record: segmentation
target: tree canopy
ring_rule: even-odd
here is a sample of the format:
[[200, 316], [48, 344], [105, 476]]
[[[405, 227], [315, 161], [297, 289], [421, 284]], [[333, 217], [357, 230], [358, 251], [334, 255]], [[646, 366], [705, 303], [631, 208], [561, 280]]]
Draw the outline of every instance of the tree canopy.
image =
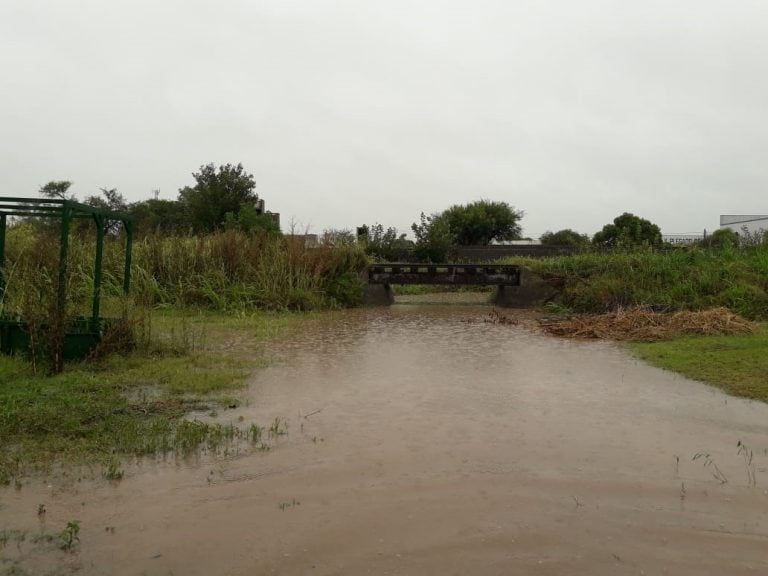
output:
[[385, 228], [382, 224], [376, 223], [371, 226], [365, 225], [358, 229], [358, 242], [364, 243], [364, 248], [366, 253], [386, 261], [394, 262], [406, 259], [409, 255], [415, 243], [407, 239], [405, 233], [399, 234], [396, 228], [392, 227]]
[[68, 189], [74, 184], [70, 181], [51, 181], [39, 188], [38, 193], [43, 196], [54, 199], [71, 200], [75, 198], [72, 194], [68, 194]]
[[411, 227], [416, 239], [414, 249], [414, 255], [417, 259], [435, 262], [444, 262], [447, 257], [448, 251], [455, 242], [454, 237], [449, 228], [447, 220], [443, 218], [441, 214], [435, 214], [428, 216], [422, 212], [420, 216], [420, 223], [413, 223]]
[[541, 235], [540, 240], [541, 244], [547, 246], [565, 246], [577, 248], [587, 248], [590, 244], [590, 238], [585, 234], [581, 234], [571, 229], [563, 229], [555, 232], [548, 231]]
[[660, 246], [662, 242], [662, 235], [659, 227], [647, 220], [629, 213], [624, 213], [614, 219], [612, 224], [607, 224], [598, 232], [594, 236], [592, 240], [593, 245], [604, 248], [649, 246]]
[[523, 215], [522, 211], [517, 211], [507, 203], [485, 200], [480, 200], [466, 205], [454, 205], [443, 212], [439, 217], [444, 219], [457, 244], [461, 246], [476, 245], [486, 245], [494, 241], [514, 240], [521, 238], [521, 229], [519, 222]]
[[435, 213], [427, 217], [423, 212], [418, 223], [414, 223], [411, 227], [416, 239], [414, 255], [418, 258], [438, 262], [444, 261], [451, 246], [486, 245], [492, 242], [517, 239], [521, 238], [521, 228], [519, 222], [523, 215], [523, 211], [518, 211], [505, 202], [480, 200], [464, 205], [454, 205], [440, 213]]
[[253, 175], [246, 172], [241, 164], [234, 165], [228, 164], [217, 167], [212, 163], [201, 166], [199, 172], [192, 174], [197, 184], [191, 187], [187, 186], [179, 190], [179, 200], [185, 212], [191, 227], [195, 232], [208, 232], [222, 227], [227, 219], [227, 212], [236, 216], [245, 205], [253, 206], [258, 199], [255, 189], [256, 185]]

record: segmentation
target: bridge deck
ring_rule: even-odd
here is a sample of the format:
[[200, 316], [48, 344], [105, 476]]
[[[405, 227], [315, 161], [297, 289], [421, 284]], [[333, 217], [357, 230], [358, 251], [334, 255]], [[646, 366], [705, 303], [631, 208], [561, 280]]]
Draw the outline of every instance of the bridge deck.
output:
[[372, 265], [368, 267], [368, 280], [370, 284], [445, 284], [468, 285], [495, 285], [520, 286], [520, 269], [517, 265], [461, 264], [447, 264], [441, 265], [417, 263], [413, 264], [397, 263]]

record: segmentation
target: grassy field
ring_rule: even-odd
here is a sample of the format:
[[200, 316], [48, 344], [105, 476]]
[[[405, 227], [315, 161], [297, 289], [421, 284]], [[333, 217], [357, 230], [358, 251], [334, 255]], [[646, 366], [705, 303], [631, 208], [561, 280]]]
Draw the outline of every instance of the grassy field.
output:
[[[20, 482], [24, 476], [57, 463], [96, 464], [107, 478], [118, 479], [122, 476], [121, 459], [126, 456], [174, 453], [184, 455], [202, 448], [215, 451], [226, 450], [235, 442], [251, 442], [263, 449], [269, 449], [267, 429], [258, 423], [227, 421], [226, 410], [239, 404], [238, 388], [242, 388], [253, 368], [268, 361], [263, 352], [263, 342], [310, 319], [307, 315], [263, 312], [228, 316], [206, 313], [156, 312], [152, 317], [152, 344], [127, 355], [114, 354], [100, 361], [68, 365], [64, 373], [53, 376], [34, 373], [30, 363], [16, 357], [0, 356], [0, 483]], [[186, 418], [191, 411], [206, 413], [205, 421]]]
[[764, 401], [768, 401], [768, 324], [762, 323], [753, 334], [721, 336], [692, 336], [651, 343], [631, 343], [632, 350], [641, 358], [657, 366], [681, 373], [691, 378], [714, 385], [733, 395]]

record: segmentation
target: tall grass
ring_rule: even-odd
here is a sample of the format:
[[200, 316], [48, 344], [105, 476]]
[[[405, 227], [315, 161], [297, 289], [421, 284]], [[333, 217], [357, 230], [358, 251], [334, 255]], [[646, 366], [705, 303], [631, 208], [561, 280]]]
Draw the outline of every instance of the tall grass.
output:
[[561, 286], [560, 303], [578, 312], [601, 312], [634, 305], [653, 305], [662, 309], [679, 310], [696, 310], [719, 306], [725, 306], [750, 319], [768, 319], [768, 246], [751, 246], [744, 248], [725, 247], [717, 249], [693, 248], [659, 251], [643, 250], [602, 253], [590, 253], [539, 259], [507, 259], [511, 263], [523, 264]]
[[[148, 236], [134, 243], [131, 294], [138, 304], [152, 306], [199, 307], [226, 311], [252, 308], [304, 310], [358, 305], [363, 297], [359, 274], [366, 262], [363, 252], [351, 246], [323, 246], [308, 248], [295, 239], [263, 234], [248, 234], [233, 230], [202, 236]], [[54, 234], [25, 224], [10, 227], [8, 234], [6, 272], [8, 287], [0, 309], [0, 314], [28, 318], [34, 309], [48, 314], [55, 296], [58, 260], [58, 240]], [[85, 235], [71, 238], [68, 263], [66, 315], [88, 314], [93, 290], [94, 241]], [[120, 298], [122, 291], [124, 240], [114, 237], [105, 242], [102, 293], [106, 300]]]

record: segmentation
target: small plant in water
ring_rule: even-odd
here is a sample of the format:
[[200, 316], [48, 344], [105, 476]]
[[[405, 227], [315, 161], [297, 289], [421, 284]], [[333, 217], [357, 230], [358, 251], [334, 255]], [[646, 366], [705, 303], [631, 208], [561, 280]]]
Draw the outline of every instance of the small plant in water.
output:
[[286, 509], [294, 507], [300, 505], [300, 502], [294, 498], [289, 502], [282, 502], [278, 505], [281, 511], [285, 511]]
[[249, 429], [249, 437], [253, 443], [257, 443], [262, 439], [263, 428], [256, 424], [252, 424]]
[[60, 546], [61, 550], [71, 551], [75, 545], [79, 543], [80, 541], [79, 537], [80, 525], [78, 520], [70, 520], [64, 530], [59, 534]]
[[738, 454], [743, 457], [748, 479], [748, 485], [752, 486], [756, 486], [756, 473], [753, 461], [753, 451], [746, 446], [740, 439], [737, 444], [738, 450]]
[[287, 434], [287, 427], [286, 423], [282, 421], [280, 417], [275, 417], [273, 422], [269, 429], [269, 433], [270, 437], [275, 437]]
[[724, 484], [728, 482], [726, 477], [719, 468], [716, 464], [711, 457], [709, 453], [698, 453], [693, 456], [692, 460], [695, 461], [700, 459], [703, 461], [704, 467], [709, 469], [713, 476], [720, 484]]
[[122, 479], [125, 472], [120, 468], [120, 464], [119, 460], [115, 458], [116, 459], [111, 459], [105, 464], [103, 474], [106, 479], [114, 481], [118, 481]]

